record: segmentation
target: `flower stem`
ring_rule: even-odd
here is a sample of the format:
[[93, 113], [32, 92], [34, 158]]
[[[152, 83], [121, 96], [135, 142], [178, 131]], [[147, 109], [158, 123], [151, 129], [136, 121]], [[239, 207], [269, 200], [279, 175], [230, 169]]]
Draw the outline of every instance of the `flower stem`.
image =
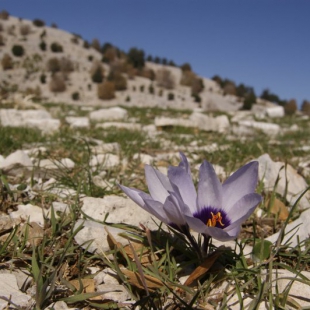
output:
[[202, 261], [202, 255], [201, 250], [193, 236], [191, 235], [189, 231], [188, 230], [185, 234], [188, 239], [190, 242], [192, 246], [197, 253], [199, 260]]
[[211, 237], [206, 235], [203, 235], [204, 239], [202, 247], [202, 254], [203, 256], [207, 256], [207, 255], [209, 251], [209, 247], [211, 239]]

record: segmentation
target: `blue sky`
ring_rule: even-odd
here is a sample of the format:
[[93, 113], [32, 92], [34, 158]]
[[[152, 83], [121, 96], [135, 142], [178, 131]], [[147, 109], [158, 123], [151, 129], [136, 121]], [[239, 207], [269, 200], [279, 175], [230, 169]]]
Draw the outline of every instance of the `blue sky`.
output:
[[164, 57], [178, 64], [189, 62], [196, 73], [209, 78], [216, 74], [253, 87], [258, 95], [267, 87], [282, 99], [296, 98], [299, 104], [305, 99], [310, 99], [310, 1], [304, 0], [112, 0], [0, 0], [0, 10], [6, 9], [11, 15], [28, 19], [41, 18], [49, 25], [53, 22], [60, 28], [70, 32], [79, 34], [88, 41], [97, 38], [102, 43], [109, 42], [127, 52], [132, 47], [137, 47], [154, 56]]

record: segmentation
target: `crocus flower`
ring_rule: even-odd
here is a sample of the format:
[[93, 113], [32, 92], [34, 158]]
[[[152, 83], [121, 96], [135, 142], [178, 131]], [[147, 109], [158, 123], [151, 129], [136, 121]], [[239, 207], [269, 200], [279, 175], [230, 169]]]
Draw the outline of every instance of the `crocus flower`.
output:
[[181, 161], [178, 167], [172, 166], [169, 167], [167, 176], [163, 174], [159, 171], [148, 165], [145, 166], [145, 173], [149, 194], [134, 188], [130, 188], [120, 185], [121, 189], [135, 202], [141, 207], [156, 217], [163, 222], [180, 231], [188, 236], [189, 228], [208, 237], [212, 237], [218, 240], [224, 241], [235, 239], [238, 235], [241, 229], [241, 225], [253, 212], [256, 207], [261, 201], [262, 197], [255, 192], [258, 180], [258, 162], [254, 161], [249, 163], [242, 167], [233, 174], [222, 184], [220, 182], [216, 174], [212, 165], [205, 160], [200, 167], [199, 174], [199, 180], [197, 192], [194, 186], [189, 165], [186, 156], [180, 152]]

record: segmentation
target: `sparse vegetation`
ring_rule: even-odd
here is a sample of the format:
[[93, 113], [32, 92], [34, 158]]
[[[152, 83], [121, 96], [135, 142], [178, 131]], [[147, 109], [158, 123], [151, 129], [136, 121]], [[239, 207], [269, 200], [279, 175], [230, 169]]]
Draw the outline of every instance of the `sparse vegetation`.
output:
[[49, 86], [50, 91], [55, 93], [64, 92], [66, 89], [66, 85], [65, 80], [62, 74], [60, 73], [57, 73], [53, 74], [50, 81]]
[[12, 54], [17, 57], [22, 57], [24, 55], [25, 51], [23, 46], [21, 45], [13, 45], [12, 50]]
[[45, 26], [45, 22], [43, 20], [39, 19], [34, 19], [33, 21], [33, 25], [35, 25], [37, 27], [44, 27]]
[[97, 94], [99, 99], [105, 100], [109, 100], [115, 98], [115, 87], [113, 82], [107, 81], [102, 82], [104, 83], [98, 84], [97, 89]]
[[56, 42], [52, 42], [50, 47], [52, 52], [56, 53], [60, 53], [63, 52], [63, 48], [62, 45]]
[[21, 25], [20, 28], [20, 33], [22, 36], [26, 36], [30, 33], [31, 29], [29, 25], [27, 24], [23, 25]]
[[2, 66], [3, 70], [8, 70], [13, 68], [13, 62], [12, 57], [7, 54], [4, 54], [4, 55], [1, 61]]

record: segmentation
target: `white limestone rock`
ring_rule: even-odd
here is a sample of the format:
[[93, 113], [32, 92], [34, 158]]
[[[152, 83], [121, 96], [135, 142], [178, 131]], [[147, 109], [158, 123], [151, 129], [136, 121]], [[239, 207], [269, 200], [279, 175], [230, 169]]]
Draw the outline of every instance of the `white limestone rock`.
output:
[[[290, 204], [292, 206], [299, 197], [300, 195], [308, 186], [305, 180], [291, 165], [287, 164], [286, 172], [285, 170], [285, 162], [274, 162], [268, 154], [264, 154], [257, 159], [259, 163], [259, 179], [263, 180], [264, 184], [264, 188], [270, 191], [274, 189], [278, 175], [281, 177], [275, 190], [278, 193], [283, 196], [285, 193], [286, 186], [286, 182], [288, 182], [287, 187], [287, 196], [286, 198]], [[301, 199], [298, 205], [298, 209], [306, 209], [310, 207], [309, 198], [310, 200], [310, 194], [308, 191]], [[280, 168], [284, 167], [283, 169]]]
[[14, 274], [4, 273], [0, 273], [0, 296], [3, 298], [0, 298], [0, 309], [7, 309], [12, 305], [17, 306], [17, 307], [26, 309], [26, 308], [30, 307], [31, 301], [31, 296], [28, 295], [24, 293], [19, 290], [16, 277]]
[[89, 116], [91, 120], [98, 121], [107, 121], [120, 120], [124, 120], [127, 116], [127, 110], [124, 109], [119, 107], [111, 107], [113, 108], [101, 109], [90, 112]]
[[154, 158], [151, 156], [147, 154], [139, 153], [139, 154], [137, 153], [133, 155], [133, 159], [135, 160], [139, 160], [141, 163], [145, 164], [150, 165], [154, 162]]
[[266, 134], [272, 136], [276, 135], [280, 133], [281, 127], [277, 124], [271, 123], [261, 122], [246, 120], [242, 120], [240, 121], [239, 122], [239, 126], [243, 127], [256, 129], [261, 131]]
[[119, 129], [123, 129], [135, 131], [140, 131], [142, 128], [141, 124], [132, 123], [116, 122], [106, 122], [104, 123], [100, 123], [95, 126], [97, 128], [101, 128], [106, 129], [104, 128], [109, 128], [113, 127]]
[[17, 211], [14, 211], [9, 214], [12, 219], [14, 220], [18, 220], [26, 222], [28, 221], [31, 222], [35, 222], [41, 226], [42, 228], [44, 225], [44, 221], [43, 212], [42, 208], [39, 207], [31, 204], [27, 204], [25, 205], [18, 205], [17, 207]]
[[88, 128], [90, 125], [89, 118], [87, 117], [79, 117], [67, 116], [65, 119], [65, 121], [69, 124], [71, 128]]
[[109, 153], [105, 153], [107, 154], [103, 154], [93, 155], [90, 160], [89, 165], [94, 168], [99, 166], [104, 169], [108, 169], [116, 167], [120, 164], [120, 160], [118, 155], [111, 154]]
[[22, 150], [18, 150], [13, 153], [12, 153], [8, 156], [1, 162], [0, 163], [0, 169], [6, 174], [12, 175], [15, 176], [28, 175], [31, 170], [32, 170], [33, 164], [31, 160], [27, 154], [23, 151]]

